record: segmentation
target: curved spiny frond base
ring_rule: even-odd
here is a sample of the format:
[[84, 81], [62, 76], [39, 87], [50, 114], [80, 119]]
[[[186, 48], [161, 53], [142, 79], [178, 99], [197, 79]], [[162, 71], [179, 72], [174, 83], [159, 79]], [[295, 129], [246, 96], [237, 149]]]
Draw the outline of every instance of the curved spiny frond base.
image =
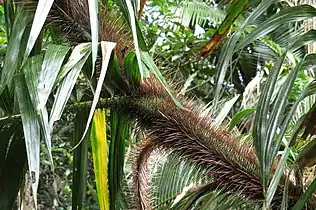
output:
[[155, 146], [155, 142], [150, 136], [146, 136], [148, 137], [145, 137], [141, 144], [136, 148], [134, 161], [133, 168], [133, 188], [134, 192], [135, 208], [138, 209], [142, 209], [151, 210], [152, 208], [151, 200], [151, 196], [149, 180], [149, 173], [148, 160], [150, 156], [150, 154], [155, 150], [156, 144]]
[[[250, 145], [246, 144], [235, 138], [225, 131], [218, 128], [214, 123], [207, 113], [203, 113], [204, 108], [197, 103], [182, 96], [178, 96], [178, 100], [188, 109], [186, 110], [179, 108], [156, 79], [152, 78], [143, 81], [139, 90], [135, 95], [134, 99], [125, 103], [121, 104], [122, 110], [126, 112], [132, 119], [136, 119], [145, 130], [149, 133], [152, 138], [152, 143], [145, 142], [145, 145], [150, 144], [142, 150], [138, 152], [137, 162], [135, 170], [138, 174], [142, 167], [147, 168], [147, 166], [141, 166], [142, 163], [147, 164], [144, 159], [153, 147], [170, 151], [184, 158], [190, 162], [198, 165], [205, 169], [210, 176], [214, 177], [218, 189], [224, 189], [242, 196], [255, 202], [260, 203], [264, 200], [262, 187], [260, 182], [259, 165], [255, 153]], [[290, 183], [289, 190], [289, 206], [292, 206], [299, 199], [300, 191], [293, 183]], [[273, 208], [279, 208], [282, 200], [283, 186], [279, 185], [272, 204]], [[146, 177], [142, 174], [137, 177], [136, 189], [138, 194], [142, 193], [140, 187], [144, 181], [144, 186], [147, 186], [148, 180], [141, 179], [140, 176]]]

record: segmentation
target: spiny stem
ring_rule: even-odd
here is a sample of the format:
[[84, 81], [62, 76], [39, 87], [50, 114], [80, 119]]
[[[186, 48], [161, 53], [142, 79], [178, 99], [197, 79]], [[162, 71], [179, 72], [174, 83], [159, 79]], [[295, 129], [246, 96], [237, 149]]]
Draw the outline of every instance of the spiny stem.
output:
[[[116, 106], [120, 103], [120, 101], [129, 98], [127, 97], [115, 97], [111, 98], [103, 98], [99, 99], [99, 101], [97, 105], [97, 108], [112, 108]], [[82, 102], [74, 102], [74, 103], [67, 106], [65, 108], [64, 112], [73, 111], [79, 109], [88, 108], [86, 107], [91, 107], [92, 103], [92, 101], [84, 101]], [[12, 122], [20, 119], [21, 118], [21, 114], [14, 114], [16, 115], [7, 116], [0, 118], [0, 122]], [[51, 108], [48, 109], [51, 110]]]

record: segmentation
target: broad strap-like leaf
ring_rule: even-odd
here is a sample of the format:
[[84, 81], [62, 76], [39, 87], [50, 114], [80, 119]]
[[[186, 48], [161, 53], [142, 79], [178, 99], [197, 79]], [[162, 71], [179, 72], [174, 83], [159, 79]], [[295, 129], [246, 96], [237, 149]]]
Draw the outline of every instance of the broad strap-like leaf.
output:
[[31, 179], [31, 184], [34, 201], [37, 207], [37, 189], [39, 181], [40, 157], [40, 126], [38, 121], [36, 112], [33, 106], [28, 90], [24, 76], [21, 74], [19, 74], [14, 77], [15, 87], [17, 88], [15, 89], [21, 114], [22, 121], [23, 125], [24, 135], [26, 148], [28, 163], [29, 172]]
[[38, 113], [38, 119], [41, 126], [42, 132], [44, 137], [52, 168], [54, 168], [53, 160], [51, 150], [51, 129], [48, 122], [48, 114], [45, 104], [44, 106], [40, 106], [40, 101], [38, 89], [38, 81], [42, 63], [42, 56], [38, 55], [33, 57], [26, 61], [25, 66], [24, 64], [23, 70], [26, 80], [27, 87], [30, 95], [31, 101], [32, 101], [34, 110]]
[[[59, 86], [56, 94], [55, 99], [50, 115], [50, 119], [49, 123], [51, 128], [52, 128], [54, 122], [60, 119], [62, 113], [70, 96], [72, 90], [75, 84], [80, 72], [82, 68], [89, 56], [91, 52], [91, 45], [89, 44], [84, 43], [84, 44], [79, 45], [76, 51], [72, 55], [67, 63], [62, 70], [61, 74], [59, 78], [63, 78], [62, 82]], [[63, 79], [64, 75], [66, 75], [65, 79], [64, 77]]]
[[5, 18], [5, 22], [7, 38], [8, 38], [8, 40], [11, 35], [11, 31], [14, 21], [15, 14], [14, 11], [14, 1], [12, 0], [7, 0], [3, 2], [4, 4], [3, 3]]
[[38, 3], [35, 14], [28, 41], [25, 52], [24, 59], [25, 60], [29, 55], [41, 31], [49, 12], [54, 0], [39, 0]]
[[91, 30], [92, 46], [92, 71], [91, 75], [93, 75], [95, 70], [95, 64], [97, 59], [98, 51], [98, 32], [99, 34], [98, 25], [99, 27], [98, 20], [98, 1], [96, 0], [88, 0], [89, 6], [90, 25]]
[[136, 25], [137, 25], [135, 17], [135, 13], [131, 2], [130, 0], [127, 0], [125, 1], [128, 9], [129, 18], [132, 31], [134, 43], [135, 51], [139, 67], [140, 75], [141, 73], [141, 78], [147, 78], [149, 75], [149, 73], [147, 69], [143, 67], [140, 51], [141, 53], [138, 42], [139, 38], [138, 39], [137, 29]]
[[90, 112], [86, 125], [85, 131], [84, 131], [82, 139], [83, 139], [87, 132], [89, 128], [93, 115], [94, 112], [99, 99], [100, 94], [102, 89], [102, 87], [105, 77], [108, 67], [112, 52], [115, 47], [116, 43], [111, 42], [101, 41], [102, 59], [102, 64], [100, 76], [98, 80], [96, 89], [94, 95], [92, 104]]
[[26, 80], [26, 82], [33, 105], [34, 109], [38, 114], [38, 118], [41, 126], [42, 132], [50, 159], [52, 168], [53, 166], [53, 160], [51, 152], [51, 128], [49, 125], [48, 117], [48, 113], [46, 107], [46, 102], [51, 92], [53, 85], [54, 84], [59, 70], [65, 56], [69, 49], [68, 47], [59, 46], [55, 45], [50, 45], [47, 49], [45, 54], [44, 61], [42, 61], [42, 56], [35, 56], [28, 60], [26, 62], [23, 68], [23, 70]]
[[68, 73], [71, 69], [73, 69], [76, 64], [78, 64], [79, 61], [83, 59], [89, 54], [91, 53], [91, 43], [80, 43], [82, 44], [78, 44], [73, 50], [67, 62], [58, 73], [57, 82], [56, 80], [55, 85], [61, 81]]
[[124, 164], [126, 141], [129, 137], [130, 133], [130, 125], [125, 117], [121, 115], [117, 112], [113, 111], [112, 110], [110, 119], [111, 133], [109, 149], [109, 166], [108, 170], [109, 182], [110, 202], [111, 204], [110, 209], [113, 210], [118, 209], [122, 209], [121, 205], [123, 202], [121, 201], [122, 197], [121, 198], [122, 186], [122, 182], [124, 175]]
[[[105, 110], [96, 110], [93, 120], [90, 137], [91, 141], [92, 150], [94, 166], [94, 170], [99, 204], [101, 210], [110, 210], [108, 176], [108, 167], [107, 144], [106, 127]], [[115, 206], [115, 203], [111, 203], [111, 205]]]
[[39, 96], [40, 106], [41, 107], [45, 106], [48, 98], [53, 88], [53, 86], [56, 80], [64, 59], [70, 48], [66, 46], [51, 44], [47, 46], [47, 47], [42, 65], [40, 74], [38, 80], [38, 92]]
[[7, 84], [10, 87], [13, 76], [20, 68], [21, 63], [22, 61], [20, 55], [25, 47], [22, 38], [25, 31], [29, 22], [29, 20], [31, 16], [29, 12], [25, 10], [23, 10], [19, 8], [17, 11], [12, 29], [11, 35], [8, 41], [8, 45], [6, 54], [4, 62], [4, 66], [1, 72], [0, 92], [2, 92]]
[[[132, 30], [136, 30], [139, 47], [142, 51], [148, 51], [146, 43], [144, 38], [142, 35], [141, 30], [138, 24], [136, 24], [135, 23], [136, 17], [136, 12], [135, 14], [136, 9], [137, 8], [133, 7], [132, 3], [136, 3], [135, 1], [131, 2], [130, 0], [116, 0], [116, 4], [119, 6], [120, 10], [122, 13], [126, 22], [128, 22]], [[134, 24], [136, 25], [134, 26], [132, 26], [132, 24]], [[135, 21], [130, 21], [133, 19]], [[133, 35], [134, 37], [134, 33], [133, 31]], [[126, 5], [129, 4], [129, 6]], [[133, 17], [130, 16], [132, 15]], [[136, 6], [135, 4], [134, 6]]]
[[[316, 32], [315, 28], [307, 32], [293, 43], [292, 43], [291, 47], [291, 51], [295, 51], [296, 50], [302, 46], [310, 44], [315, 42]], [[306, 60], [303, 66], [309, 66], [307, 65], [312, 63], [307, 61], [309, 60]]]
[[[89, 135], [86, 135], [83, 140], [81, 144], [73, 151], [73, 174], [72, 185], [73, 183], [72, 192], [72, 208], [77, 210], [82, 209], [82, 206], [86, 191], [87, 181], [87, 175], [88, 155]], [[83, 122], [87, 120], [88, 112], [88, 108], [83, 109], [78, 109], [76, 115], [74, 122], [74, 129], [72, 142], [72, 146], [76, 145], [81, 139], [85, 128], [85, 126]]]

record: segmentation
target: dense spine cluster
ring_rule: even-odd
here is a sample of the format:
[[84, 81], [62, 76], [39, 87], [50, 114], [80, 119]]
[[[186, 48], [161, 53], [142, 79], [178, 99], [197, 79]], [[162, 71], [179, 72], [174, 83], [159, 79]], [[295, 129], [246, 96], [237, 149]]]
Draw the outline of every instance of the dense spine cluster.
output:
[[[138, 155], [135, 159], [134, 174], [134, 184], [139, 205], [138, 209], [148, 209], [141, 207], [148, 206], [148, 199], [141, 195], [151, 194], [148, 190], [148, 182], [147, 178], [144, 174], [147, 169], [145, 158], [149, 158], [149, 153], [155, 148], [170, 151], [194, 164], [198, 165], [205, 169], [207, 173], [213, 177], [218, 189], [224, 189], [242, 196], [255, 202], [260, 203], [264, 200], [262, 187], [260, 181], [259, 167], [257, 159], [252, 147], [233, 137], [227, 132], [217, 127], [207, 113], [203, 112], [203, 107], [196, 102], [188, 99], [182, 96], [178, 96], [178, 100], [188, 109], [182, 109], [177, 106], [168, 94], [155, 78], [153, 77], [142, 82], [139, 91], [135, 94], [135, 98], [122, 104], [123, 109], [132, 119], [136, 119], [139, 124], [150, 134], [150, 138], [145, 141], [138, 149]], [[283, 191], [283, 187], [279, 186], [275, 197], [273, 201], [273, 206], [280, 206]], [[289, 197], [290, 203], [292, 203], [299, 198], [294, 185], [290, 184], [291, 193]]]

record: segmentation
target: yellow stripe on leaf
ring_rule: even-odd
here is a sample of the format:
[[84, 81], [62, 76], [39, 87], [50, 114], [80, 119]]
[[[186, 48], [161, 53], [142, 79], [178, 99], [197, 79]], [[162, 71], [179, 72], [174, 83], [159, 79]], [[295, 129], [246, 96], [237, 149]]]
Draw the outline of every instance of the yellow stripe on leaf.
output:
[[110, 205], [109, 201], [108, 180], [108, 163], [107, 150], [106, 127], [106, 121], [105, 114], [106, 114], [105, 110], [99, 109], [95, 111], [90, 134], [92, 149], [95, 175], [97, 191], [100, 208], [102, 210], [109, 210], [109, 205]]

